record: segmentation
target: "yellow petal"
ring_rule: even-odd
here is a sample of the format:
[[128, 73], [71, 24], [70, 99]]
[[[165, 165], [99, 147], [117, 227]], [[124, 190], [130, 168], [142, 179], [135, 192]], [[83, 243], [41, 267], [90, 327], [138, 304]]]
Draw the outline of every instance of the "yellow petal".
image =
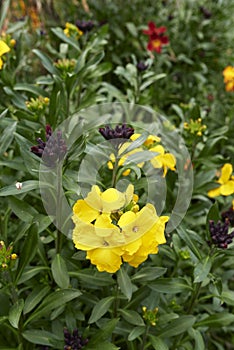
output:
[[92, 207], [87, 204], [85, 200], [78, 200], [75, 204], [73, 208], [73, 211], [76, 216], [81, 220], [85, 222], [91, 222], [96, 219], [99, 215], [99, 211]]
[[221, 170], [221, 175], [218, 181], [220, 184], [224, 184], [229, 180], [231, 176], [233, 171], [233, 167], [232, 166], [230, 163], [226, 163], [226, 165], [225, 163]]
[[1, 70], [3, 66], [3, 62], [1, 58], [0, 59], [0, 70]]
[[114, 188], [109, 188], [101, 194], [102, 203], [103, 211], [106, 213], [110, 213], [111, 211], [115, 211], [120, 209], [121, 208], [125, 205], [125, 194], [121, 192]]
[[234, 193], [234, 181], [228, 181], [228, 182], [220, 186], [220, 194], [226, 196], [230, 195]]
[[98, 248], [100, 249], [95, 249], [87, 252], [87, 254], [86, 258], [91, 260], [91, 263], [97, 266], [98, 271], [105, 271], [110, 273], [114, 273], [118, 270], [119, 270], [122, 263], [121, 254], [121, 249], [117, 249], [117, 248], [113, 249], [107, 248]]
[[111, 222], [110, 216], [106, 214], [103, 214], [99, 216], [95, 222], [94, 227], [95, 225], [95, 231], [97, 235], [98, 236], [103, 237], [107, 237], [113, 235], [117, 230], [118, 232], [119, 228], [113, 224]]
[[213, 189], [209, 191], [208, 192], [208, 196], [212, 198], [219, 196], [220, 196], [221, 192], [220, 191], [220, 187]]
[[72, 217], [72, 218], [75, 224], [75, 228], [73, 230], [73, 236], [72, 238], [76, 248], [79, 249], [84, 250], [88, 250], [96, 248], [105, 246], [105, 242], [103, 238], [96, 235], [95, 229], [93, 225], [89, 223], [81, 221], [75, 216]]
[[4, 41], [0, 40], [0, 56], [1, 56], [6, 53], [10, 51], [10, 48]]
[[91, 190], [88, 194], [86, 198], [85, 199], [86, 202], [89, 206], [98, 211], [102, 211], [103, 207], [102, 209], [101, 191], [99, 187], [95, 185], [93, 185]]

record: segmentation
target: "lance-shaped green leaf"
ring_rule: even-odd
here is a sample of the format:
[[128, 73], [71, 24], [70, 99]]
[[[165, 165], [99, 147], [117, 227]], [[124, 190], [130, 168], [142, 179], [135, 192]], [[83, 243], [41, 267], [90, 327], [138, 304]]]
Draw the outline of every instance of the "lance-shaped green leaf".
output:
[[4, 187], [0, 189], [0, 196], [18, 195], [23, 193], [28, 192], [32, 190], [40, 188], [39, 187], [39, 182], [34, 180], [28, 180], [30, 181], [25, 181], [21, 183], [20, 182], [20, 186], [19, 190], [16, 186], [16, 184]]
[[59, 75], [59, 72], [54, 65], [52, 60], [45, 54], [39, 50], [37, 49], [33, 49], [32, 52], [37, 55], [40, 59], [42, 64], [47, 71], [52, 74]]
[[145, 324], [142, 318], [136, 311], [132, 310], [124, 309], [120, 309], [119, 312], [126, 321], [131, 324], [137, 326], [144, 326]]
[[95, 306], [92, 311], [91, 315], [88, 321], [88, 323], [93, 323], [97, 321], [108, 311], [114, 300], [114, 297], [112, 296], [110, 296], [100, 300]]
[[206, 257], [197, 263], [194, 269], [194, 283], [197, 283], [202, 282], [206, 279], [208, 274], [209, 274], [212, 264], [211, 258], [208, 256]]
[[196, 320], [195, 316], [187, 315], [186, 316], [182, 316], [174, 320], [170, 323], [166, 325], [166, 327], [161, 330], [160, 333], [160, 337], [165, 338], [175, 336], [179, 334], [183, 333], [189, 329], [191, 327], [192, 327]]
[[126, 271], [123, 267], [121, 267], [117, 274], [117, 281], [120, 288], [122, 292], [127, 298], [129, 300], [131, 299], [133, 290], [133, 286], [131, 282], [131, 280]]
[[31, 261], [34, 257], [36, 253], [38, 245], [38, 228], [36, 224], [32, 224], [31, 228], [29, 230], [21, 251], [19, 255], [19, 262], [18, 267], [16, 273], [16, 278], [15, 282], [17, 283], [19, 280], [25, 268]]
[[195, 327], [211, 327], [211, 328], [227, 326], [233, 323], [234, 323], [234, 314], [226, 312], [222, 312], [209, 316], [202, 320], [196, 323]]
[[61, 256], [60, 254], [56, 254], [52, 262], [51, 268], [53, 277], [58, 286], [65, 289], [69, 287], [70, 281], [66, 264], [64, 260]]
[[167, 345], [163, 339], [162, 338], [151, 335], [148, 337], [150, 338], [150, 342], [153, 347], [153, 349], [158, 350], [169, 350], [168, 346]]
[[23, 310], [24, 306], [24, 301], [23, 299], [19, 299], [19, 301], [18, 299], [14, 305], [13, 304], [9, 312], [9, 321], [11, 325], [15, 328], [18, 328], [18, 326], [21, 314]]
[[25, 323], [25, 326], [29, 323], [35, 320], [37, 320], [41, 317], [49, 314], [55, 309], [60, 307], [64, 305], [68, 302], [78, 297], [82, 294], [79, 290], [69, 289], [62, 289], [64, 290], [59, 290], [52, 293], [46, 297], [43, 301], [32, 314], [28, 318]]

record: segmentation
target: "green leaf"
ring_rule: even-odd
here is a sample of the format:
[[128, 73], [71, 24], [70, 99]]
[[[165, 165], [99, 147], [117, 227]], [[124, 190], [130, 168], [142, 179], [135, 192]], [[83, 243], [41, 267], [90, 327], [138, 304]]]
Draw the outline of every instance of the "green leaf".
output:
[[101, 329], [100, 329], [95, 333], [95, 337], [93, 341], [92, 340], [91, 341], [89, 344], [93, 344], [94, 341], [95, 344], [100, 343], [102, 343], [102, 341], [108, 339], [112, 334], [113, 333], [116, 326], [119, 321], [119, 319], [117, 318], [115, 318], [113, 319], [109, 321], [109, 320], [103, 324], [102, 325]]
[[89, 346], [91, 345], [85, 346], [85, 348], [87, 350], [116, 350], [120, 349], [120, 348], [111, 343], [107, 342], [102, 342], [104, 343], [99, 344], [101, 343], [97, 343], [93, 346]]
[[206, 227], [208, 232], [209, 230], [209, 221], [212, 220], [215, 222], [218, 222], [216, 221], [220, 220], [220, 212], [217, 200], [210, 208], [208, 214], [207, 213]]
[[153, 77], [148, 79], [141, 85], [139, 90], [142, 92], [144, 90], [149, 86], [151, 85], [158, 80], [162, 79], [166, 77], [166, 74], [165, 73], [161, 73], [159, 74], [158, 74]]
[[62, 29], [63, 28], [51, 28], [51, 30], [58, 38], [67, 43], [77, 50], [79, 52], [81, 52], [80, 48], [77, 42], [71, 38], [67, 37], [64, 33]]
[[40, 95], [44, 97], [48, 96], [48, 95], [45, 90], [35, 85], [31, 84], [21, 83], [19, 83], [14, 86], [14, 90], [19, 91], [26, 91], [31, 93], [37, 96], [41, 96]]
[[41, 317], [47, 314], [49, 314], [55, 309], [78, 297], [82, 294], [79, 290], [69, 289], [62, 289], [64, 290], [59, 290], [54, 292], [47, 296], [44, 300], [37, 308], [28, 318], [25, 323], [25, 326], [29, 323], [35, 320], [37, 320]]
[[11, 195], [8, 199], [9, 205], [11, 209], [18, 218], [24, 222], [32, 222], [33, 219], [35, 215], [39, 214], [38, 213], [34, 208], [25, 201], [19, 199], [15, 197], [11, 197]]
[[122, 292], [127, 298], [129, 300], [131, 300], [133, 290], [133, 286], [131, 282], [131, 280], [126, 271], [122, 266], [119, 271], [117, 273], [117, 281], [120, 288]]
[[142, 282], [153, 281], [161, 276], [166, 273], [167, 269], [168, 268], [160, 267], [144, 267], [134, 274], [131, 279], [135, 282], [136, 281], [142, 283]]
[[33, 49], [32, 52], [40, 58], [42, 64], [47, 71], [52, 74], [59, 75], [59, 72], [54, 65], [52, 60], [45, 54], [39, 50], [37, 49]]
[[50, 287], [49, 286], [45, 286], [43, 287], [40, 285], [39, 285], [29, 294], [25, 301], [24, 310], [23, 308], [23, 313], [26, 314], [29, 312], [40, 303], [43, 298], [49, 293], [50, 289]]
[[4, 196], [15, 195], [21, 194], [32, 190], [39, 189], [39, 182], [34, 180], [28, 180], [30, 181], [26, 181], [22, 182], [22, 187], [21, 189], [17, 189], [15, 184], [0, 189], [0, 196]]
[[191, 250], [198, 259], [201, 260], [201, 255], [198, 247], [196, 246], [195, 241], [192, 240], [191, 237], [185, 228], [181, 225], [179, 225], [176, 230], [177, 230], [177, 232], [180, 237]]
[[170, 294], [174, 294], [187, 291], [187, 292], [192, 290], [192, 288], [184, 278], [180, 277], [178, 278], [161, 278], [154, 282], [148, 284], [149, 287], [153, 290], [158, 292]]
[[38, 245], [38, 228], [36, 224], [32, 224], [32, 225], [28, 232], [27, 237], [24, 242], [22, 249], [19, 255], [19, 260], [18, 267], [16, 273], [16, 278], [15, 282], [17, 283], [19, 280], [25, 268], [30, 262], [34, 257], [36, 253]]
[[194, 269], [194, 283], [196, 283], [203, 282], [206, 278], [207, 276], [210, 271], [212, 265], [211, 258], [208, 256], [206, 257], [197, 263]]
[[209, 316], [202, 320], [196, 323], [195, 327], [208, 327], [213, 328], [227, 326], [233, 323], [234, 321], [234, 314], [226, 312], [219, 312], [219, 313]]
[[60, 254], [56, 254], [56, 255], [53, 260], [51, 266], [52, 274], [55, 281], [60, 288], [64, 288], [65, 289], [69, 287], [70, 281], [66, 264], [64, 260], [61, 256]]
[[90, 288], [95, 288], [96, 290], [96, 287], [109, 286], [114, 284], [115, 282], [109, 273], [101, 272], [103, 273], [98, 272], [98, 273], [92, 269], [87, 269], [83, 270], [75, 272], [69, 272], [69, 276], [78, 278], [80, 280], [85, 283], [84, 284], [84, 285], [89, 287]]
[[151, 345], [152, 345], [155, 350], [169, 350], [168, 346], [167, 345], [164, 341], [164, 340], [159, 337], [153, 336], [154, 335], [149, 335]]
[[34, 344], [42, 345], [47, 346], [51, 346], [54, 342], [55, 341], [59, 339], [52, 333], [38, 329], [30, 329], [32, 330], [27, 330], [22, 333], [23, 337], [30, 342]]
[[129, 334], [127, 339], [129, 340], [127, 341], [132, 341], [139, 337], [141, 335], [145, 332], [145, 326], [140, 326], [138, 327], [134, 327], [130, 333]]
[[171, 322], [172, 323], [167, 324], [165, 328], [160, 331], [160, 337], [164, 337], [165, 338], [175, 336], [182, 333], [186, 331], [191, 327], [192, 327], [196, 320], [197, 319], [193, 316], [189, 315], [185, 316], [183, 316], [179, 317]]
[[15, 328], [18, 328], [18, 326], [21, 314], [23, 310], [24, 306], [24, 300], [22, 299], [18, 299], [15, 304], [10, 308], [9, 315], [9, 321], [11, 325]]
[[190, 337], [194, 339], [195, 343], [195, 345], [194, 350], [205, 350], [205, 345], [202, 335], [199, 331], [194, 329], [195, 328], [192, 328], [188, 330], [188, 333]]
[[114, 298], [113, 296], [109, 296], [109, 297], [104, 298], [99, 301], [95, 306], [92, 311], [91, 315], [88, 321], [88, 323], [93, 323], [99, 320], [109, 309], [114, 300]]
[[46, 266], [38, 266], [34, 267], [26, 267], [23, 272], [21, 276], [18, 281], [18, 285], [19, 284], [23, 283], [29, 280], [35, 276], [39, 273], [43, 271], [43, 272], [45, 271], [49, 272], [50, 270], [50, 268]]
[[136, 311], [132, 310], [123, 309], [119, 309], [119, 312], [127, 322], [133, 325], [138, 326], [145, 326], [145, 324], [142, 318]]
[[16, 129], [17, 123], [18, 122], [13, 122], [6, 128], [5, 128], [4, 132], [0, 138], [0, 154], [3, 154], [8, 148], [11, 144], [14, 137], [14, 133]]

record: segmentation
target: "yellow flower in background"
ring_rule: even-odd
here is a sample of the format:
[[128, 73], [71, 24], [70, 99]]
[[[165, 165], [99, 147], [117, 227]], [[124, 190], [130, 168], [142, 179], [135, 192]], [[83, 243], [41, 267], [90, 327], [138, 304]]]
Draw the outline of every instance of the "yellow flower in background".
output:
[[67, 37], [71, 37], [72, 36], [76, 38], [77, 39], [79, 39], [83, 34], [84, 33], [80, 30], [79, 30], [77, 26], [71, 23], [67, 22], [65, 25], [64, 33]]
[[[118, 166], [125, 166], [128, 159], [131, 155], [147, 150], [158, 153], [155, 157], [153, 157], [150, 161], [154, 168], [163, 168], [163, 176], [165, 177], [167, 173], [168, 169], [175, 171], [176, 160], [173, 154], [166, 152], [163, 146], [158, 144], [161, 140], [160, 138], [154, 135], [149, 135], [147, 139], [144, 142], [141, 147], [138, 147], [126, 153], [127, 148], [131, 145], [131, 142], [127, 142], [121, 145], [118, 154]], [[110, 154], [110, 160], [108, 163], [108, 168], [112, 170], [116, 161], [114, 154]], [[135, 133], [129, 138], [133, 141], [137, 140], [141, 135]], [[131, 170], [127, 168], [121, 175], [127, 176]], [[141, 168], [144, 166], [145, 162], [144, 161], [137, 164], [138, 167]]]
[[1, 57], [6, 53], [10, 51], [10, 47], [2, 40], [0, 40], [0, 70], [2, 69], [3, 65], [3, 61]]
[[226, 85], [225, 87], [226, 91], [231, 92], [229, 91], [234, 91], [234, 67], [230, 66], [228, 66], [223, 70], [224, 82]]
[[169, 153], [165, 153], [165, 149], [160, 145], [158, 145], [150, 149], [151, 152], [155, 152], [160, 154], [156, 156], [150, 160], [150, 161], [154, 168], [163, 168], [163, 176], [165, 177], [167, 173], [168, 169], [175, 171], [176, 161], [176, 160], [173, 154]]
[[165, 225], [169, 218], [166, 216], [158, 217], [155, 209], [153, 205], [148, 203], [141, 210], [137, 204], [138, 196], [133, 193], [134, 189], [133, 185], [129, 185], [125, 192], [121, 192], [114, 188], [110, 188], [102, 193], [98, 186], [93, 186], [92, 189], [85, 199], [76, 202], [73, 208], [74, 214], [72, 218], [75, 225], [73, 232], [73, 241], [76, 248], [87, 251], [86, 258], [90, 260], [92, 264], [96, 265], [99, 271], [106, 271], [110, 273], [116, 272], [124, 261], [135, 267], [147, 259], [149, 254], [156, 254], [158, 251], [158, 245], [166, 242], [164, 234]]
[[207, 129], [207, 126], [204, 124], [202, 124], [202, 120], [203, 119], [199, 118], [195, 120], [192, 119], [191, 118], [189, 123], [187, 122], [184, 123], [184, 129], [188, 130], [190, 132], [188, 133], [194, 134], [198, 136], [202, 136], [203, 132]]
[[221, 185], [220, 186], [211, 190], [208, 192], [208, 196], [213, 198], [221, 195], [226, 196], [234, 194], [234, 178], [233, 174], [232, 176], [233, 170], [232, 164], [228, 163], [225, 163], [221, 170], [221, 174], [218, 180], [216, 182]]

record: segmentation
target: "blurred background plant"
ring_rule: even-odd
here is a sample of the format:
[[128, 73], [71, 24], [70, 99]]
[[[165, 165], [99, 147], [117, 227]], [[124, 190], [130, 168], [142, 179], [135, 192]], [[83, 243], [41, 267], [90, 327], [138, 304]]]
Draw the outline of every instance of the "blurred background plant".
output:
[[[233, 193], [209, 197], [208, 192], [219, 186], [220, 172], [225, 163], [234, 164], [234, 116], [233, 91], [227, 91], [223, 73], [226, 67], [234, 66], [233, 39], [233, 17], [234, 3], [228, 0], [190, 0], [134, 1], [127, 4], [123, 0], [111, 1], [63, 1], [26, 0], [16, 1], [2, 0], [0, 4], [0, 39], [9, 49], [1, 51], [0, 86], [1, 99], [0, 106], [0, 252], [0, 349], [17, 350], [79, 348], [98, 350], [128, 349], [213, 350], [233, 349], [234, 312], [233, 249]], [[136, 268], [125, 265], [115, 274], [101, 273], [85, 258], [85, 251], [76, 251], [72, 242], [59, 231], [48, 216], [41, 199], [39, 187], [39, 170], [41, 158], [30, 150], [46, 142], [60, 124], [86, 108], [103, 103], [120, 102], [150, 106], [155, 112], [166, 116], [169, 128], [178, 130], [190, 152], [194, 174], [194, 185], [191, 203], [185, 217], [176, 230], [167, 235], [167, 244], [160, 247], [158, 255], [151, 255], [145, 263]], [[61, 173], [66, 198], [73, 205], [81, 191], [77, 181], [77, 169], [86, 153], [101, 137], [97, 129], [93, 134], [83, 133], [68, 153]], [[147, 50], [148, 36], [144, 34], [150, 21], [158, 28], [165, 27], [169, 42], [161, 46], [161, 52]], [[165, 211], [169, 212], [176, 198], [176, 172], [169, 171], [166, 178], [168, 188]], [[139, 202], [144, 199], [143, 193], [144, 176], [136, 169], [131, 175], [140, 190]], [[102, 172], [104, 186], [110, 179], [110, 168]], [[61, 135], [63, 145], [67, 142], [66, 135]], [[233, 181], [230, 173], [227, 181]]]

